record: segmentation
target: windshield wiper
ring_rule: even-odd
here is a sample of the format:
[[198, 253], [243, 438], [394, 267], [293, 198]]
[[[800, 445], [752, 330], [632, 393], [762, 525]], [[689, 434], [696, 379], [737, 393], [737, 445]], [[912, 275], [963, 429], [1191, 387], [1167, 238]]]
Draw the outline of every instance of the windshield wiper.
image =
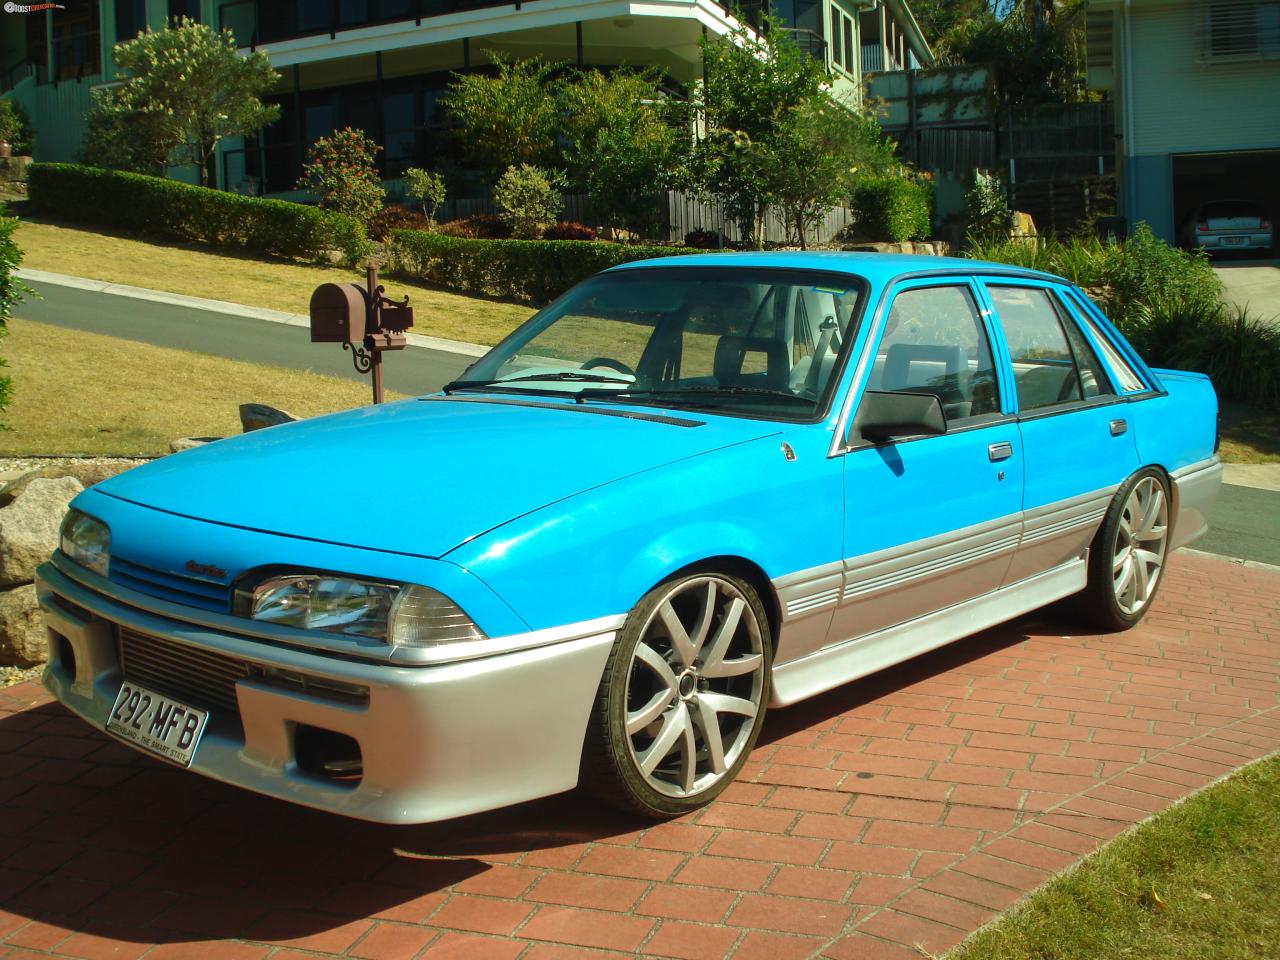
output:
[[608, 383], [630, 384], [634, 382], [628, 379], [569, 371], [563, 371], [554, 373], [535, 374], [517, 377], [482, 380], [455, 380], [444, 385], [441, 389], [446, 395], [455, 390], [486, 387], [498, 385], [523, 382], [544, 381]]
[[574, 396], [577, 403], [586, 400], [617, 400], [624, 402], [638, 397], [651, 398], [678, 397], [690, 394], [715, 395], [730, 397], [748, 395], [781, 399], [794, 402], [813, 403], [812, 399], [780, 389], [742, 385], [692, 384], [676, 388], [623, 390], [582, 390]]

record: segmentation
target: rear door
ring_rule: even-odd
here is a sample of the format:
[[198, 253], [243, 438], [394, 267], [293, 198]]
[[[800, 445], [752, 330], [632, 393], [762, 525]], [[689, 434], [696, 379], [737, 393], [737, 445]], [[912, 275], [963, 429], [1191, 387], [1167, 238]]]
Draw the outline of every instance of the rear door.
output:
[[1006, 380], [1011, 379], [1025, 464], [1022, 539], [1004, 582], [1013, 583], [1083, 556], [1119, 486], [1140, 465], [1125, 404], [1059, 291], [1041, 282], [992, 277], [984, 281], [984, 294], [1007, 347]]
[[891, 293], [884, 328], [871, 357], [866, 390], [932, 393], [940, 399], [949, 422], [944, 435], [901, 439], [876, 445], [863, 441], [854, 428], [845, 457], [845, 551], [843, 599], [834, 616], [829, 642], [838, 643], [917, 618], [994, 590], [1002, 583], [1019, 538], [1023, 471], [1017, 425], [999, 382], [999, 365], [976, 287], [964, 278], [902, 282]]

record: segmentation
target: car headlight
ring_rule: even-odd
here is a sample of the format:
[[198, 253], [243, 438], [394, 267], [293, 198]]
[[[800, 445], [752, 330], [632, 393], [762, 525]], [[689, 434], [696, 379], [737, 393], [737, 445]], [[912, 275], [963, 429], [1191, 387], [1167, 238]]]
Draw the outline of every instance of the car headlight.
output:
[[104, 577], [108, 576], [110, 549], [110, 530], [104, 523], [76, 509], [70, 509], [62, 523], [60, 533], [60, 548], [65, 555], [83, 566]]
[[427, 587], [361, 579], [347, 576], [308, 572], [279, 574], [260, 581], [250, 589], [237, 591], [237, 612], [256, 620], [308, 630], [320, 630], [374, 639], [397, 646], [430, 647], [461, 641], [483, 639], [484, 635], [466, 613], [445, 596]]

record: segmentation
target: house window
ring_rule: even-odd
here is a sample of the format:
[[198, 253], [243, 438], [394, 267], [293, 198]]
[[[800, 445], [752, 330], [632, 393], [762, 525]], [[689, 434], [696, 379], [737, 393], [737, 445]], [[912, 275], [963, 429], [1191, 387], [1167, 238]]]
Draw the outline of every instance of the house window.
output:
[[843, 48], [841, 42], [841, 11], [833, 4], [831, 10], [831, 39], [832, 61], [837, 66], [843, 63]]
[[1210, 61], [1273, 58], [1280, 58], [1280, 0], [1213, 0], [1204, 10], [1204, 27], [1203, 58]]
[[168, 17], [174, 19], [185, 17], [196, 22], [200, 21], [200, 0], [168, 0]]
[[65, 9], [56, 10], [52, 22], [53, 78], [58, 81], [75, 81], [101, 74], [101, 60], [98, 0], [65, 0]]
[[115, 24], [117, 41], [126, 41], [135, 38], [146, 26], [145, 0], [115, 0]]

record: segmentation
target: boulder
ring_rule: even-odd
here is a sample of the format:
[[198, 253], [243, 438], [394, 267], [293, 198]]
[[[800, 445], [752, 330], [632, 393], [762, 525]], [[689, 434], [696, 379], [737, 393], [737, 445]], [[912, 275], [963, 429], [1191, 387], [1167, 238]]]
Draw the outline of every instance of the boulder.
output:
[[35, 584], [29, 584], [0, 593], [0, 666], [30, 667], [45, 662], [47, 658], [47, 633], [41, 616]]
[[35, 567], [47, 561], [58, 544], [59, 528], [71, 499], [85, 488], [73, 476], [54, 479], [35, 479], [26, 484], [25, 489], [7, 506], [0, 510], [0, 588], [33, 582]]
[[1034, 221], [1030, 214], [1022, 211], [1012, 211], [1009, 232], [1010, 237], [1015, 239], [1019, 238], [1036, 237], [1037, 231]]
[[245, 433], [298, 420], [296, 416], [268, 405], [255, 403], [245, 403], [240, 405], [239, 410], [242, 427]]
[[122, 461], [106, 462], [98, 460], [81, 460], [55, 465], [40, 467], [25, 473], [6, 484], [0, 492], [0, 507], [6, 506], [19, 496], [26, 488], [29, 483], [38, 479], [53, 479], [72, 476], [87, 488], [125, 471], [144, 461]]

